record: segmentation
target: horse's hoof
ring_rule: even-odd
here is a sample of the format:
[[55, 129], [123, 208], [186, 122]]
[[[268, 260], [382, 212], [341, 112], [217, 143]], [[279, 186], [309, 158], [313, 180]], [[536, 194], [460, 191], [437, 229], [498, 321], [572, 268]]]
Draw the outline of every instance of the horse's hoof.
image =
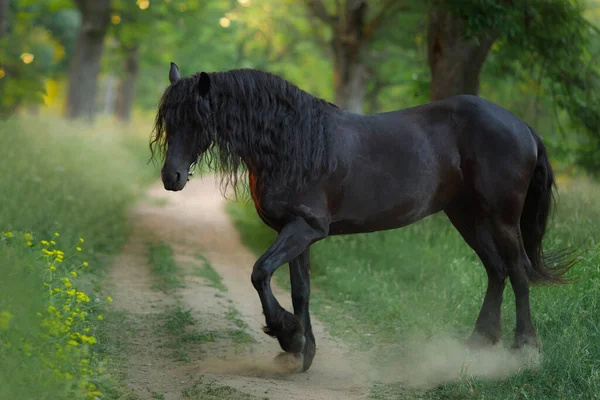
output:
[[316, 351], [316, 347], [314, 337], [312, 333], [308, 339], [307, 339], [304, 347], [303, 358], [303, 362], [301, 372], [306, 372], [310, 367], [313, 361]]
[[282, 350], [289, 353], [303, 353], [306, 340], [304, 336], [304, 330], [300, 321], [297, 316], [286, 312], [285, 317], [285, 322], [283, 323], [284, 329], [280, 331], [272, 331], [267, 328], [264, 332], [272, 336], [276, 336]]

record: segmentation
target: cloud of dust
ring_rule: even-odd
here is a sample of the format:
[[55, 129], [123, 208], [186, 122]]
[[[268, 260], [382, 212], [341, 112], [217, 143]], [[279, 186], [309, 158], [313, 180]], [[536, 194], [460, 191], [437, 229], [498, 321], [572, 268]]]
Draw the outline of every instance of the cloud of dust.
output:
[[225, 359], [216, 359], [204, 360], [200, 369], [202, 373], [233, 374], [243, 376], [249, 376], [263, 378], [283, 378], [297, 373], [302, 365], [302, 358], [294, 356], [288, 353], [282, 353], [274, 358], [267, 357], [263, 354], [251, 354], [231, 356]]
[[464, 342], [447, 335], [435, 337], [426, 341], [421, 337], [406, 341], [411, 344], [398, 351], [386, 351], [385, 359], [381, 357], [370, 362], [375, 366], [370, 375], [371, 380], [409, 389], [431, 389], [443, 383], [456, 382], [474, 377], [493, 380], [504, 378], [516, 373], [522, 368], [536, 369], [541, 363], [541, 355], [537, 349], [526, 349], [514, 350], [499, 344], [492, 347], [472, 350], [467, 347]]
[[[439, 335], [433, 338], [415, 335], [393, 346], [386, 346], [367, 353], [353, 351], [349, 354], [339, 355], [332, 349], [318, 349], [316, 358], [309, 372], [312, 384], [325, 387], [361, 387], [367, 390], [375, 382], [386, 384], [407, 389], [424, 390], [432, 389], [443, 383], [459, 382], [474, 377], [493, 380], [504, 378], [519, 372], [523, 368], [535, 369], [541, 364], [541, 354], [535, 349], [512, 350], [500, 344], [492, 347], [475, 350], [469, 349], [464, 342], [449, 335]], [[254, 377], [266, 379], [289, 379], [299, 372], [302, 360], [287, 353], [282, 353], [274, 359], [261, 353], [251, 353], [219, 359], [203, 360], [200, 373], [208, 373]]]

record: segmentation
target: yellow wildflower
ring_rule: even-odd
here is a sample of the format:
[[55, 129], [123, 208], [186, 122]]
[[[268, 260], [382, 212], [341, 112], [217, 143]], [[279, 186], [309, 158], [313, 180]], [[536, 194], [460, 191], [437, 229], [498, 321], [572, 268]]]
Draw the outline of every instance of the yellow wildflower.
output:
[[75, 271], [71, 271], [71, 276], [76, 277], [77, 277], [77, 273]]
[[77, 252], [78, 251], [82, 251], [82, 248], [80, 247], [76, 247]]
[[89, 264], [86, 260], [85, 262], [84, 260], [83, 265], [87, 267], [88, 265], [89, 267]]
[[33, 244], [30, 240], [26, 240], [28, 241], [26, 242], [29, 247], [33, 246]]
[[47, 246], [51, 244], [46, 240], [42, 240], [40, 243], [43, 245]]
[[112, 302], [114, 300], [109, 296], [108, 295], [107, 300], [108, 302]]
[[75, 289], [72, 289], [65, 291], [66, 294], [70, 296], [74, 296], [76, 294], [76, 290]]
[[97, 319], [102, 321], [104, 319], [102, 315], [100, 313], [97, 318], [99, 318]]
[[80, 243], [84, 243], [84, 239], [80, 237], [79, 240]]
[[57, 243], [53, 240], [51, 240], [50, 243], [51, 245], [55, 245]]
[[81, 336], [81, 340], [86, 343], [93, 344], [97, 343], [97, 342], [96, 338], [92, 336], [82, 335]]
[[69, 340], [68, 343], [68, 345], [74, 346], [74, 347], [79, 345], [79, 343], [77, 341], [73, 340]]
[[84, 302], [89, 302], [90, 300], [86, 293], [82, 292], [77, 292], [77, 300]]
[[56, 271], [56, 267], [54, 265], [50, 265], [49, 267], [50, 271]]
[[5, 232], [2, 234], [6, 237], [14, 237], [14, 236], [13, 232], [12, 232], [8, 231], [10, 232]]
[[54, 254], [53, 252], [48, 250], [44, 248], [43, 250], [42, 248], [42, 252], [48, 256], [50, 256]]
[[23, 235], [25, 239], [29, 241], [30, 240], [34, 237], [29, 233], [24, 233]]
[[53, 306], [48, 306], [47, 311], [50, 313], [52, 313], [56, 311], [56, 308]]
[[0, 313], [0, 329], [5, 330], [9, 328], [10, 321], [14, 318], [13, 314], [7, 311], [3, 311], [1, 312]]
[[57, 232], [55, 232], [55, 236], [58, 237], [61, 235]]

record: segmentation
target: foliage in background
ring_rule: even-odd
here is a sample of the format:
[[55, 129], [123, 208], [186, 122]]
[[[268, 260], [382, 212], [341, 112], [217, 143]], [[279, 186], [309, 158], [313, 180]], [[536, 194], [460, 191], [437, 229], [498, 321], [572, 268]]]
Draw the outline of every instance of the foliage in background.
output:
[[[488, 87], [488, 91], [493, 93], [507, 81], [517, 85], [521, 92], [535, 99], [538, 108], [540, 104], [553, 119], [553, 130], [563, 130], [551, 136], [555, 142], [560, 138], [565, 138], [567, 142], [561, 141], [560, 146], [553, 146], [577, 155], [572, 161], [579, 163], [594, 173], [600, 173], [599, 148], [600, 136], [600, 31], [593, 23], [599, 21], [593, 13], [586, 13], [586, 7], [593, 11], [600, 3], [565, 0], [516, 1], [505, 3], [493, 0], [466, 3], [452, 0], [437, 0], [464, 21], [464, 34], [475, 41], [482, 32], [498, 36], [486, 63], [484, 79], [494, 83], [494, 88]], [[516, 111], [523, 117], [535, 118], [540, 109], [536, 109], [531, 112]], [[568, 122], [558, 116], [562, 110], [569, 116]], [[514, 100], [504, 103], [519, 111]]]
[[45, 79], [59, 76], [65, 72], [79, 23], [79, 14], [71, 8], [72, 4], [67, 0], [50, 0], [42, 2], [31, 0], [10, 0], [7, 29], [4, 35], [0, 34], [0, 116], [6, 117], [15, 111], [20, 105], [39, 104], [43, 103], [44, 85]]
[[[481, 75], [481, 95], [499, 103], [533, 125], [549, 144], [553, 161], [566, 169], [578, 164], [590, 171], [600, 171], [599, 142], [598, 55], [600, 51], [600, 36], [593, 26], [600, 21], [600, 1], [594, 0], [515, 1], [508, 6], [497, 0], [489, 0], [466, 3], [452, 0], [433, 0], [423, 3], [409, 3], [393, 7], [371, 41], [363, 58], [368, 76], [365, 99], [366, 112], [388, 111], [429, 102], [431, 77], [427, 62], [427, 6], [444, 4], [466, 20], [466, 34], [473, 36], [482, 31], [499, 31], [499, 37], [489, 54]], [[307, 12], [305, 0], [218, 0], [207, 2], [188, 0], [112, 0], [111, 5], [111, 26], [104, 55], [98, 104], [108, 113], [115, 113], [127, 121], [130, 114], [129, 103], [135, 99], [135, 108], [151, 120], [158, 100], [166, 86], [169, 61], [176, 61], [184, 74], [244, 67], [257, 68], [277, 73], [314, 95], [332, 101], [334, 97], [333, 60], [329, 43], [333, 32]], [[13, 112], [21, 105], [36, 104], [52, 96], [41, 97], [46, 89], [63, 88], [80, 18], [78, 11], [70, 0], [11, 0], [8, 34], [0, 37], [0, 108], [6, 114]], [[369, 4], [367, 17], [370, 22], [393, 2], [377, 1]], [[330, 13], [336, 2], [322, 0]]]

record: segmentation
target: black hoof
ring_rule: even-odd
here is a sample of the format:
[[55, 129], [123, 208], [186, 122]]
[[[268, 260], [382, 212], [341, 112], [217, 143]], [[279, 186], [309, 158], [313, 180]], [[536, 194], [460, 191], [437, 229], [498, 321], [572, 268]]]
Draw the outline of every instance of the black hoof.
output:
[[303, 356], [303, 363], [301, 372], [305, 372], [309, 369], [312, 364], [316, 351], [316, 347], [314, 335], [310, 331], [309, 333], [304, 347]]
[[285, 312], [282, 317], [279, 326], [275, 328], [267, 327], [263, 328], [264, 332], [271, 336], [276, 337], [281, 347], [285, 352], [298, 354], [303, 353], [306, 341], [304, 334], [304, 330], [298, 317], [288, 312]]

